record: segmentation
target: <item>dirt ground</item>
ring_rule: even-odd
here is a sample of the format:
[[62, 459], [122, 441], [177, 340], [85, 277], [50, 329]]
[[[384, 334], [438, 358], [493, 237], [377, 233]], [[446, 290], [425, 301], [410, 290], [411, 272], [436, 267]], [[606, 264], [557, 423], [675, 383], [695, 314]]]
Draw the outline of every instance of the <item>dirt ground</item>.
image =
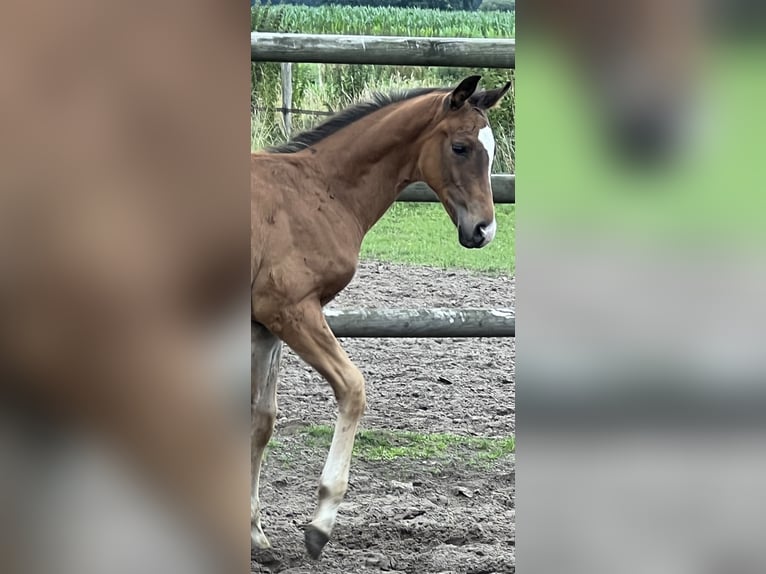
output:
[[[318, 563], [310, 560], [304, 552], [302, 526], [310, 521], [315, 504], [316, 486], [327, 451], [298, 445], [291, 461], [269, 456], [263, 466], [261, 494], [263, 527], [275, 549], [253, 554], [252, 572], [281, 572], [286, 574], [380, 572], [489, 574], [515, 572], [515, 480], [513, 456], [505, 457], [479, 468], [460, 459], [436, 460], [353, 461], [349, 489], [332, 537]], [[507, 438], [515, 429], [514, 339], [346, 339], [341, 342], [367, 379], [368, 410], [361, 424], [365, 428]], [[332, 307], [514, 307], [514, 279], [467, 271], [447, 270], [363, 261], [352, 284], [332, 303]], [[330, 387], [286, 348], [278, 391], [279, 413], [274, 437], [289, 442], [302, 427], [318, 424], [333, 425], [336, 411]]]

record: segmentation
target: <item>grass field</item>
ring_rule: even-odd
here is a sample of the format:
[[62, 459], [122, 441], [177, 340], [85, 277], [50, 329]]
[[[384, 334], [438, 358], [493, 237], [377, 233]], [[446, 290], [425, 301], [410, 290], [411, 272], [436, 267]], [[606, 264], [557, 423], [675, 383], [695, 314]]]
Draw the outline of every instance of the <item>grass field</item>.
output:
[[515, 272], [515, 252], [514, 248], [515, 226], [515, 205], [496, 205], [496, 214], [498, 229], [496, 237], [491, 244], [481, 249], [465, 249], [458, 243], [457, 232], [442, 206], [438, 204], [419, 204], [397, 203], [376, 225], [365, 238], [362, 248], [362, 258], [435, 266], [445, 268], [463, 268], [510, 274]]
[[[513, 435], [504, 438], [467, 437], [448, 433], [420, 433], [404, 431], [372, 430], [360, 430], [357, 435], [352, 456], [369, 461], [384, 461], [402, 458], [447, 462], [458, 458], [472, 466], [482, 466], [487, 465], [500, 458], [515, 453], [515, 439]], [[300, 430], [296, 445], [325, 450], [330, 446], [333, 434], [333, 427], [325, 425], [313, 425]], [[293, 455], [287, 442], [272, 438], [269, 444], [270, 456], [291, 459]]]
[[305, 33], [393, 35], [437, 37], [487, 37], [506, 38], [515, 36], [515, 12], [491, 11], [444, 11], [431, 9], [325, 5], [316, 7], [292, 5], [270, 5], [266, 2], [258, 2], [251, 10], [251, 31]]

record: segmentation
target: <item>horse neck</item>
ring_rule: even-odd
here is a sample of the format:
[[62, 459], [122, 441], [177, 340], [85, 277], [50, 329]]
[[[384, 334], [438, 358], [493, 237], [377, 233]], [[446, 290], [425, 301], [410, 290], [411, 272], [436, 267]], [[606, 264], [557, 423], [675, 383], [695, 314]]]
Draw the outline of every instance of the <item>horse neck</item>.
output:
[[355, 122], [325, 141], [325, 145], [317, 145], [317, 153], [325, 156], [332, 169], [327, 172], [331, 192], [347, 207], [365, 233], [376, 223], [391, 206], [402, 189], [419, 178], [417, 163], [423, 141], [423, 135], [438, 116], [441, 99], [432, 95], [428, 95], [388, 106]]

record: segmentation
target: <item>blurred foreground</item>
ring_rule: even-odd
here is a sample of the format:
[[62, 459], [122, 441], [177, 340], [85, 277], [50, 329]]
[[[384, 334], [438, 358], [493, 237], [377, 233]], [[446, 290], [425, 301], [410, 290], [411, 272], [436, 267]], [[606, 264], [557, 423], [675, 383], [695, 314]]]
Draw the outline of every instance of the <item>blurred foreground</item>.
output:
[[[74, 2], [5, 2], [0, 12], [0, 316], [0, 571], [4, 573], [201, 572], [245, 571], [247, 567], [249, 482], [247, 385], [249, 356], [248, 233], [248, 16], [246, 3], [235, 9], [211, 0], [120, 3], [82, 0]], [[232, 334], [223, 343], [219, 332]]]
[[[246, 571], [249, 476], [245, 354], [249, 344], [247, 278], [247, 53], [248, 15], [211, 0], [118, 4], [81, 0], [77, 2], [5, 2], [0, 17], [0, 146], [0, 572], [205, 572]], [[758, 11], [757, 3], [589, 2], [577, 3], [587, 19], [543, 19], [539, 29], [520, 15], [517, 75], [518, 259], [517, 431], [519, 566], [522, 572], [763, 572], [766, 567], [757, 524], [763, 508], [766, 355], [763, 148], [766, 46], [756, 16], [733, 17], [738, 6]], [[565, 5], [541, 0], [535, 6], [566, 17]]]
[[588, 1], [572, 3], [582, 20], [555, 1], [530, 2], [528, 20], [519, 2], [517, 93], [518, 274], [517, 319], [518, 568], [522, 572], [614, 573], [623, 572], [702, 573], [764, 572], [766, 564], [759, 524], [766, 505], [762, 490], [766, 468], [766, 268], [763, 142], [766, 93], [764, 30], [742, 3]]

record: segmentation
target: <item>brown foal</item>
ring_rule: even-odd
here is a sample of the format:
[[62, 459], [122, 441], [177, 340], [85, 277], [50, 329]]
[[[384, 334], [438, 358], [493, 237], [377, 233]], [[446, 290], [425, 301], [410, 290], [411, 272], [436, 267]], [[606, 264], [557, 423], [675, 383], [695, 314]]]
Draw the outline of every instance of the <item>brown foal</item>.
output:
[[377, 96], [375, 101], [354, 106], [280, 147], [251, 155], [251, 279], [253, 332], [252, 391], [252, 438], [251, 540], [254, 548], [270, 547], [260, 523], [259, 476], [263, 452], [272, 434], [276, 413], [276, 388], [282, 340], [330, 383], [340, 408], [330, 449], [319, 483], [318, 507], [304, 534], [306, 547], [312, 558], [318, 558], [335, 525], [338, 509], [347, 489], [350, 461], [356, 430], [366, 406], [363, 374], [350, 360], [327, 325], [321, 309], [349, 283], [355, 273], [363, 237], [393, 203], [400, 192], [411, 182], [423, 181], [435, 191], [458, 231], [459, 243], [468, 248], [482, 248], [493, 239], [496, 228], [490, 178], [495, 143], [485, 113], [505, 95], [511, 82], [499, 89], [476, 92], [479, 76], [468, 77], [454, 89], [423, 89], [390, 96]]

